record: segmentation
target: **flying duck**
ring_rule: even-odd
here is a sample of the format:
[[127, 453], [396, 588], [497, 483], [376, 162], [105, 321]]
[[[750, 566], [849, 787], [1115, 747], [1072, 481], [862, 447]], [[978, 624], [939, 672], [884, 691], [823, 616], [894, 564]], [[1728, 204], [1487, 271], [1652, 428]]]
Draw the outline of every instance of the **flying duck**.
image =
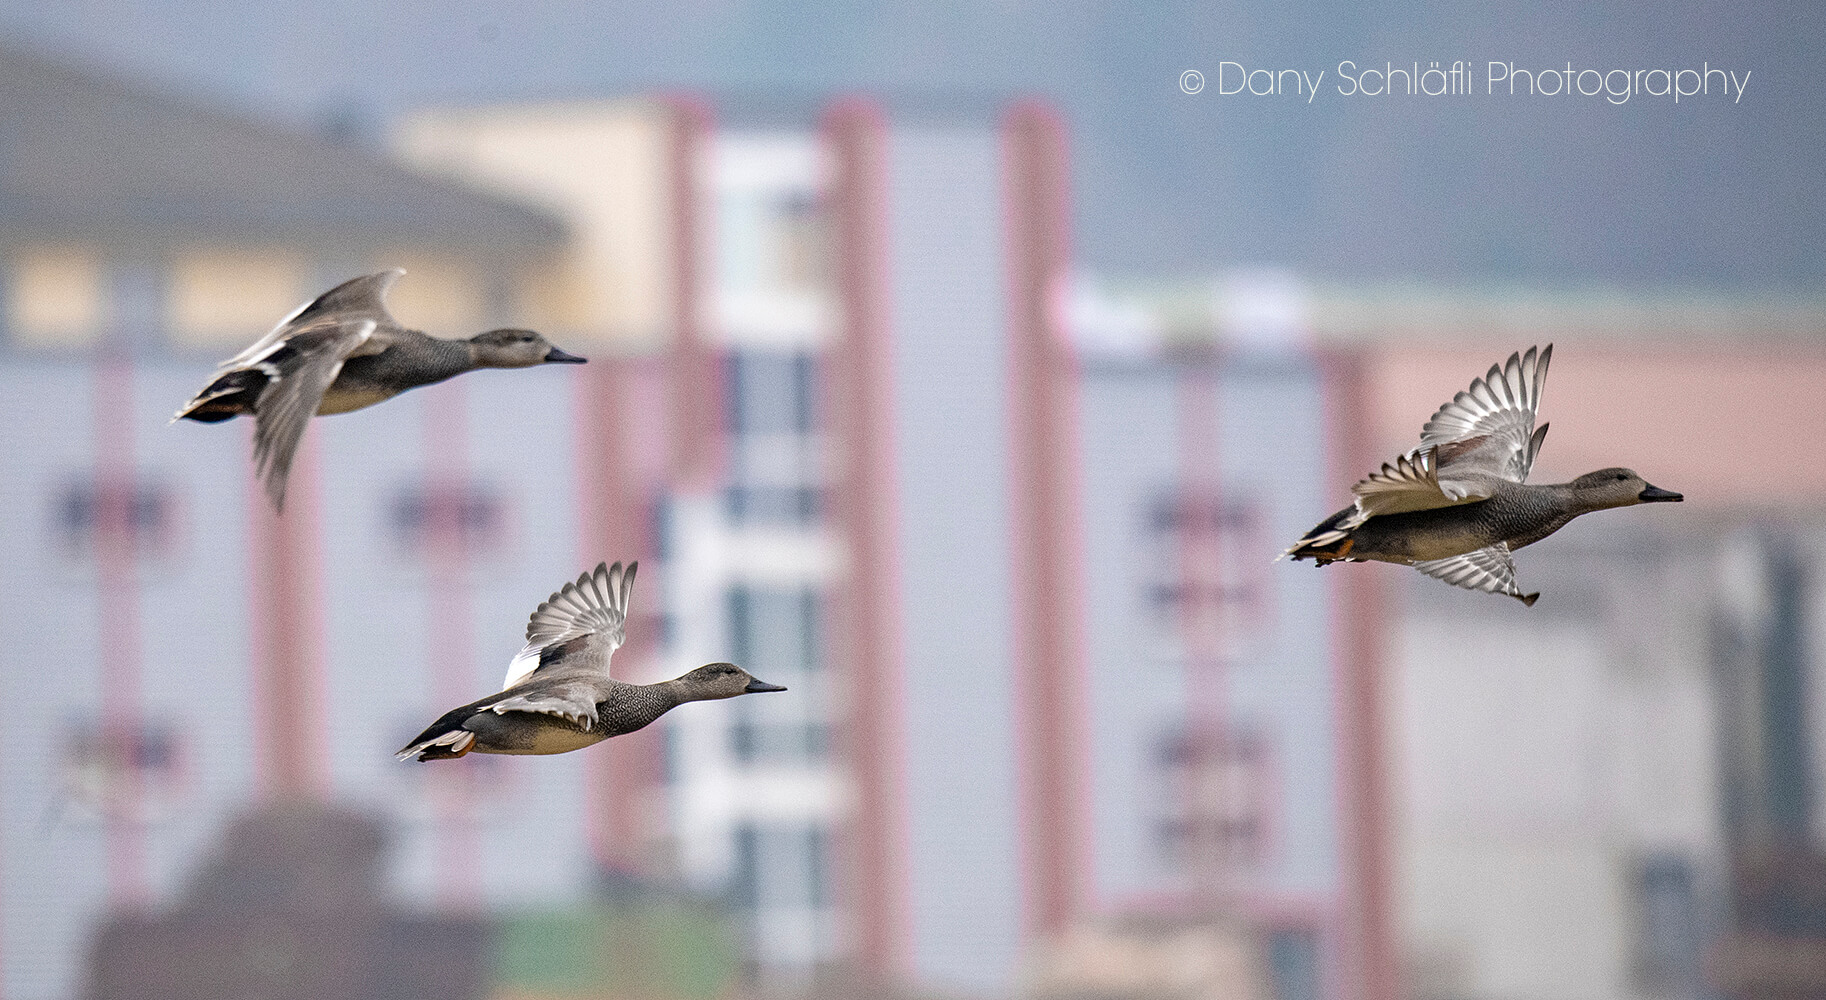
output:
[[546, 363], [583, 363], [587, 359], [564, 352], [531, 330], [496, 328], [462, 341], [439, 338], [400, 326], [382, 302], [387, 290], [405, 271], [397, 268], [348, 280], [296, 309], [256, 343], [221, 364], [209, 384], [171, 418], [216, 423], [242, 415], [255, 416], [255, 465], [276, 508], [282, 510], [287, 476], [310, 415], [344, 413], [370, 406], [408, 390], [480, 368], [520, 368]]
[[1526, 479], [1549, 426], [1533, 427], [1553, 348], [1547, 348], [1514, 354], [1441, 407], [1422, 429], [1421, 445], [1354, 485], [1355, 503], [1324, 520], [1282, 555], [1297, 560], [1312, 558], [1319, 567], [1335, 561], [1374, 560], [1404, 564], [1455, 586], [1514, 597], [1531, 607], [1540, 594], [1522, 592], [1517, 584], [1511, 552], [1545, 538], [1582, 514], [1613, 507], [1684, 500], [1682, 494], [1652, 486], [1628, 468], [1605, 468], [1561, 484], [1526, 485]]
[[673, 680], [635, 685], [609, 677], [611, 654], [624, 642], [627, 606], [638, 563], [600, 565], [550, 596], [532, 615], [527, 628], [527, 644], [509, 665], [502, 691], [446, 713], [395, 755], [398, 759], [426, 761], [460, 757], [470, 752], [523, 755], [555, 754], [575, 750], [642, 728], [684, 702], [729, 698], [749, 693], [783, 691], [784, 687], [759, 681], [731, 662], [705, 664]]

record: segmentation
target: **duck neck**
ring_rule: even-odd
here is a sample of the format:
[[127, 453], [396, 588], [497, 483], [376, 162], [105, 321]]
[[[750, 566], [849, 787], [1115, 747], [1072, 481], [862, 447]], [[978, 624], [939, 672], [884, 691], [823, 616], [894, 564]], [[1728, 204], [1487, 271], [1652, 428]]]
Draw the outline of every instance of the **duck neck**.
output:
[[686, 699], [681, 699], [675, 680], [650, 684], [626, 684], [615, 682], [608, 698], [598, 705], [599, 715], [604, 716], [606, 729], [609, 735], [617, 735], [638, 730], [653, 722]]
[[1569, 482], [1564, 484], [1554, 484], [1548, 488], [1552, 490], [1554, 499], [1561, 509], [1571, 516], [1575, 516], [1623, 505], [1606, 498], [1594, 495], [1588, 491], [1579, 489]]
[[1543, 484], [1538, 495], [1556, 507], [1571, 512], [1581, 512], [1586, 508], [1581, 504], [1578, 492], [1571, 483]]
[[722, 696], [703, 692], [702, 688], [695, 688], [686, 682], [686, 677], [680, 677], [663, 683], [669, 688], [669, 697], [675, 698], [674, 705], [692, 701], [713, 700]]
[[467, 341], [428, 337], [429, 341], [425, 374], [429, 377], [426, 384], [440, 382], [478, 367], [474, 346]]

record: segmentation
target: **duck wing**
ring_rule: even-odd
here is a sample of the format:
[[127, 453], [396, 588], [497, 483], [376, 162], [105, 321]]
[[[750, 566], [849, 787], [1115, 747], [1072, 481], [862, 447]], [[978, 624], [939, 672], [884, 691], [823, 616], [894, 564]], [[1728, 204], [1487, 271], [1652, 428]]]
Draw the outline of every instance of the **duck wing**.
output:
[[1423, 428], [1420, 448], [1439, 447], [1439, 477], [1444, 480], [1493, 475], [1516, 483], [1524, 483], [1547, 430], [1544, 424], [1537, 433], [1534, 425], [1552, 353], [1551, 343], [1541, 350], [1531, 346], [1525, 353], [1513, 353], [1502, 366], [1493, 365], [1484, 377], [1474, 380], [1469, 387], [1442, 406]]
[[1543, 349], [1512, 354], [1505, 364], [1494, 367], [1439, 409], [1423, 428], [1421, 445], [1352, 486], [1358, 512], [1343, 527], [1356, 527], [1372, 516], [1432, 509], [1487, 499], [1505, 482], [1523, 483], [1548, 428], [1533, 426], [1551, 355], [1552, 344]]
[[1526, 605], [1533, 606], [1539, 593], [1523, 594], [1516, 583], [1514, 566], [1507, 543], [1498, 544], [1448, 558], [1416, 562], [1412, 566], [1427, 575], [1462, 588], [1515, 597]]
[[346, 281], [296, 309], [253, 345], [221, 364], [208, 387], [179, 412], [180, 418], [223, 392], [249, 393], [256, 422], [255, 445], [256, 469], [276, 507], [282, 511], [286, 485], [296, 449], [311, 416], [316, 414], [324, 395], [350, 357], [379, 353], [391, 345], [398, 325], [385, 308], [382, 296], [404, 270], [394, 269]]
[[598, 722], [596, 705], [604, 690], [601, 682], [582, 677], [568, 680], [555, 679], [545, 683], [528, 683], [485, 708], [501, 716], [509, 712], [525, 712], [551, 715], [565, 720], [586, 731], [592, 730]]
[[348, 280], [302, 304], [278, 322], [271, 331], [237, 355], [222, 362], [217, 372], [252, 366], [275, 350], [276, 346], [301, 329], [307, 329], [326, 316], [334, 316], [353, 323], [372, 318], [380, 328], [399, 326], [384, 305], [384, 296], [394, 282], [406, 273], [401, 267]]
[[1353, 486], [1357, 511], [1343, 527], [1356, 527], [1372, 516], [1432, 509], [1485, 499], [1494, 493], [1495, 486], [1487, 476], [1440, 477], [1442, 448], [1433, 447], [1415, 450], [1399, 457]]
[[247, 366], [261, 369], [269, 376], [255, 403], [254, 454], [257, 474], [264, 477], [266, 488], [276, 507], [282, 511], [288, 475], [298, 446], [310, 418], [315, 415], [329, 386], [336, 380], [347, 358], [384, 351], [385, 344], [371, 348], [379, 325], [371, 319], [351, 323], [329, 318], [291, 332], [265, 355]]
[[592, 571], [586, 572], [541, 603], [530, 617], [526, 632], [527, 643], [510, 663], [502, 687], [509, 690], [544, 670], [548, 675], [561, 669], [575, 668], [597, 682], [608, 677], [611, 654], [625, 642], [626, 616], [638, 562], [629, 562], [625, 571], [620, 561], [612, 566], [601, 563]]

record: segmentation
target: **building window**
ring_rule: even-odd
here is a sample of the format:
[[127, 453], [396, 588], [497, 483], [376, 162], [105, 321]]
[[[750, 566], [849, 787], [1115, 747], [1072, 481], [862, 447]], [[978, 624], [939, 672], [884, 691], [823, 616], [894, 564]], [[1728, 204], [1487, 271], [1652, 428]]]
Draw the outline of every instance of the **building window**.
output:
[[734, 859], [727, 893], [734, 908], [751, 912], [766, 909], [819, 909], [830, 905], [828, 832], [817, 823], [771, 823], [764, 826], [746, 822], [738, 824], [734, 831]]
[[726, 496], [729, 516], [734, 523], [806, 525], [818, 517], [821, 474], [815, 436], [817, 378], [815, 358], [808, 352], [744, 350], [730, 354], [725, 411], [731, 448], [731, 479]]
[[1270, 991], [1273, 1000], [1319, 1000], [1321, 979], [1319, 937], [1317, 931], [1307, 927], [1281, 927], [1270, 932], [1268, 940]]
[[804, 587], [761, 587], [737, 583], [729, 588], [726, 598], [726, 611], [729, 628], [728, 646], [739, 664], [762, 676], [804, 675], [815, 672], [818, 666], [817, 641], [821, 624], [819, 595], [815, 589]]
[[96, 254], [73, 248], [45, 248], [23, 251], [11, 259], [7, 284], [5, 327], [13, 343], [28, 347], [84, 347], [98, 341], [109, 319], [103, 270]]
[[729, 735], [731, 755], [739, 762], [807, 763], [823, 759], [829, 748], [829, 727], [816, 719], [819, 704], [812, 679], [818, 674], [821, 607], [818, 591], [803, 587], [760, 587], [738, 583], [727, 591], [725, 612], [729, 630], [727, 646], [734, 661], [762, 679], [802, 691], [801, 698], [788, 701], [744, 700], [731, 706]]
[[1687, 858], [1666, 854], [1654, 854], [1640, 860], [1634, 879], [1636, 919], [1636, 970], [1639, 981], [1647, 989], [1663, 994], [1688, 995], [1696, 989], [1700, 972], [1701, 947], [1693, 872]]
[[729, 355], [728, 404], [725, 409], [729, 432], [734, 435], [808, 434], [812, 432], [815, 414], [816, 372], [812, 355], [802, 352], [754, 350], [735, 350]]
[[305, 265], [295, 256], [273, 249], [241, 249], [198, 250], [180, 256], [170, 269], [165, 300], [167, 312], [166, 323], [177, 343], [212, 349], [241, 346], [254, 341], [302, 303], [307, 295]]
[[829, 883], [829, 839], [826, 829], [820, 825], [813, 825], [807, 828], [806, 843], [809, 888], [808, 899], [813, 909], [825, 909], [831, 906], [831, 889]]
[[53, 503], [53, 518], [62, 546], [69, 557], [82, 559], [95, 558], [100, 552], [100, 546], [110, 539], [125, 539], [136, 559], [168, 553], [174, 539], [174, 506], [169, 491], [161, 484], [142, 479], [124, 480], [111, 479], [85, 479], [69, 484], [59, 491]]
[[1217, 644], [1221, 637], [1260, 631], [1265, 626], [1271, 588], [1265, 568], [1274, 556], [1263, 526], [1266, 520], [1256, 502], [1176, 489], [1164, 491], [1147, 509], [1143, 562], [1148, 568], [1146, 599], [1163, 626], [1176, 629], [1190, 641], [1202, 636]]
[[1170, 732], [1159, 744], [1156, 759], [1161, 790], [1156, 799], [1164, 809], [1157, 824], [1158, 841], [1164, 854], [1195, 877], [1220, 882], [1253, 869], [1266, 857], [1270, 800], [1269, 754], [1266, 739], [1258, 734], [1213, 729], [1205, 726], [1185, 726]]
[[497, 489], [482, 484], [472, 483], [466, 485], [446, 484], [441, 485], [417, 484], [400, 491], [391, 502], [387, 515], [392, 535], [401, 549], [422, 557], [457, 554], [469, 557], [491, 553], [502, 545], [506, 531], [506, 502]]
[[815, 523], [819, 513], [819, 491], [809, 487], [752, 486], [737, 484], [726, 488], [724, 496], [727, 515], [734, 524], [765, 524], [803, 526]]
[[121, 721], [110, 724], [74, 723], [65, 730], [62, 780], [67, 803], [101, 814], [140, 809], [148, 796], [156, 802], [174, 793], [181, 774], [181, 755], [177, 734], [171, 727], [147, 721]]
[[730, 905], [738, 911], [752, 912], [759, 908], [760, 902], [760, 835], [758, 829], [751, 823], [741, 823], [734, 830], [734, 858], [728, 890]]
[[778, 228], [779, 266], [779, 280], [782, 287], [795, 290], [819, 290], [828, 283], [827, 216], [822, 201], [812, 191], [787, 191], [775, 201], [775, 216]]

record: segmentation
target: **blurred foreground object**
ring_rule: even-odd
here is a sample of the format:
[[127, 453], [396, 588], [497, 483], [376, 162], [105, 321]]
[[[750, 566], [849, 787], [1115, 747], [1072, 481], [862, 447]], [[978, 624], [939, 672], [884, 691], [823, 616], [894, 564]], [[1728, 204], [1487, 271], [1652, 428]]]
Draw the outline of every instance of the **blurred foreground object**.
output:
[[1710, 978], [1714, 986], [1729, 997], [1813, 998], [1826, 997], [1826, 855], [1811, 847], [1791, 846], [1745, 850], [1732, 864], [1735, 929], [1716, 945], [1710, 960]]
[[731, 995], [740, 972], [740, 951], [725, 914], [714, 904], [657, 886], [641, 886], [636, 894], [605, 892], [605, 901], [572, 910], [518, 912], [500, 917], [492, 1000], [581, 1000], [585, 998], [638, 997], [647, 1000], [710, 1000]]
[[169, 914], [118, 913], [101, 925], [93, 945], [89, 996], [96, 1000], [202, 1000], [240, 998], [365, 998], [458, 1000], [484, 997], [489, 964], [490, 925], [477, 918], [412, 916], [395, 911], [374, 889], [383, 882], [384, 835], [378, 822], [363, 815], [326, 806], [295, 803], [261, 808], [232, 822], [217, 852], [207, 860], [186, 894]]
[[1147, 917], [1074, 927], [1041, 951], [1024, 995], [1033, 1000], [1061, 1000], [1096, 997], [1113, 1000], [1265, 1000], [1271, 995], [1257, 933], [1236, 919]]
[[1549, 425], [1533, 426], [1553, 349], [1551, 345], [1515, 354], [1442, 406], [1423, 428], [1421, 445], [1354, 485], [1355, 503], [1322, 522], [1285, 553], [1296, 561], [1310, 557], [1317, 565], [1371, 559], [1413, 566], [1425, 574], [1460, 587], [1511, 596], [1532, 607], [1539, 593], [1523, 594], [1516, 582], [1511, 552], [1544, 538], [1584, 513], [1641, 503], [1682, 501], [1681, 494], [1651, 486], [1629, 469], [1613, 467], [1588, 473], [1566, 484], [1524, 485]]

